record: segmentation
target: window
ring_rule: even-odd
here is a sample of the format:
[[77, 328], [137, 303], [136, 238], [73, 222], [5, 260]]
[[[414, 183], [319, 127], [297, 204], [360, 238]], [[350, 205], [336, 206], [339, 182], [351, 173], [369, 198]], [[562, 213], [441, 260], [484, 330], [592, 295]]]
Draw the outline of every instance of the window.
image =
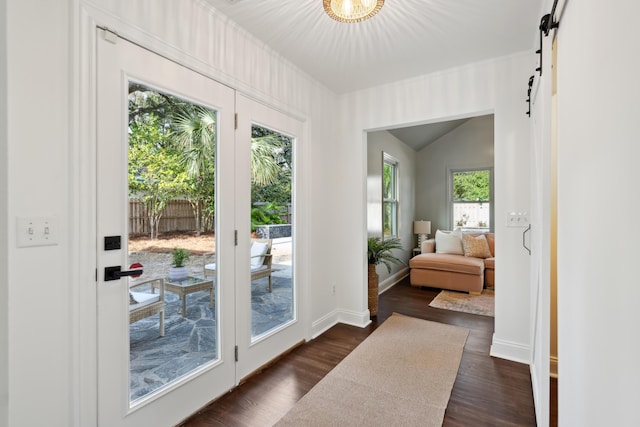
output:
[[386, 153], [383, 153], [383, 184], [382, 188], [383, 196], [383, 237], [388, 237], [397, 236], [398, 199], [397, 195], [398, 191], [398, 162]]
[[452, 224], [453, 228], [460, 228], [468, 230], [489, 231], [491, 227], [492, 183], [492, 173], [491, 169], [476, 169], [474, 170], [461, 170], [451, 171], [451, 204]]

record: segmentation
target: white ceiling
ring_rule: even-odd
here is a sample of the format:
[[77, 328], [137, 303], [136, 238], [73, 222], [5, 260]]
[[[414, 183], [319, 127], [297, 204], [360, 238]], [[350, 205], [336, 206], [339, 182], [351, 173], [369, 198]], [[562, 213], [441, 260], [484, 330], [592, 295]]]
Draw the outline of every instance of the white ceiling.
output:
[[[542, 0], [387, 0], [378, 14], [371, 19], [360, 23], [345, 24], [335, 21], [325, 14], [321, 0], [205, 0], [240, 26], [314, 78], [336, 93], [341, 94], [417, 76], [432, 72], [535, 48], [536, 32], [542, 12]], [[408, 127], [391, 131], [397, 138], [418, 150], [460, 125], [457, 121]]]
[[325, 14], [321, 0], [205, 0], [210, 4], [250, 33], [336, 93], [341, 94], [449, 68], [534, 48], [536, 29], [542, 15], [541, 6], [542, 0], [387, 0], [378, 14], [367, 21], [349, 24], [337, 22]]
[[450, 132], [470, 119], [456, 119], [458, 120], [453, 120], [429, 124], [412, 126], [388, 130], [393, 136], [402, 141], [416, 151], [418, 151]]

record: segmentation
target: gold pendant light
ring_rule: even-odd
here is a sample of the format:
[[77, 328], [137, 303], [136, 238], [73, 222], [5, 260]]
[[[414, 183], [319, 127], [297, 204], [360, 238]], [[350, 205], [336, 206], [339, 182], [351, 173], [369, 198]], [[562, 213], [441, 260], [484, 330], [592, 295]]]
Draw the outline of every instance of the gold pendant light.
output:
[[354, 22], [361, 22], [375, 15], [380, 10], [384, 3], [384, 0], [323, 0], [323, 5], [326, 12], [330, 17], [338, 21], [347, 23]]

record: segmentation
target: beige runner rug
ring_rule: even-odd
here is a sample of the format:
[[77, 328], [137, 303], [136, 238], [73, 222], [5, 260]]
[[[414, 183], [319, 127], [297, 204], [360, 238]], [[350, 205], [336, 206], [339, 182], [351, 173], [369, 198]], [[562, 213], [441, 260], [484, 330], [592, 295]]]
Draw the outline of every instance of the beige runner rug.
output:
[[441, 426], [469, 331], [462, 328], [405, 316], [394, 313], [301, 399], [275, 426], [285, 426]]

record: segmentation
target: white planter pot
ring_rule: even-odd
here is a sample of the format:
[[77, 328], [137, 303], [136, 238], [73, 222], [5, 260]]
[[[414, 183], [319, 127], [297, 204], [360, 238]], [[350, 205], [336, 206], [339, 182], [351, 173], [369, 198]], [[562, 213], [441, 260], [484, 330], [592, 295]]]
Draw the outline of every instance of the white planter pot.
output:
[[184, 267], [170, 267], [169, 272], [169, 280], [179, 280], [184, 279], [189, 276], [188, 275], [188, 268], [183, 266]]

